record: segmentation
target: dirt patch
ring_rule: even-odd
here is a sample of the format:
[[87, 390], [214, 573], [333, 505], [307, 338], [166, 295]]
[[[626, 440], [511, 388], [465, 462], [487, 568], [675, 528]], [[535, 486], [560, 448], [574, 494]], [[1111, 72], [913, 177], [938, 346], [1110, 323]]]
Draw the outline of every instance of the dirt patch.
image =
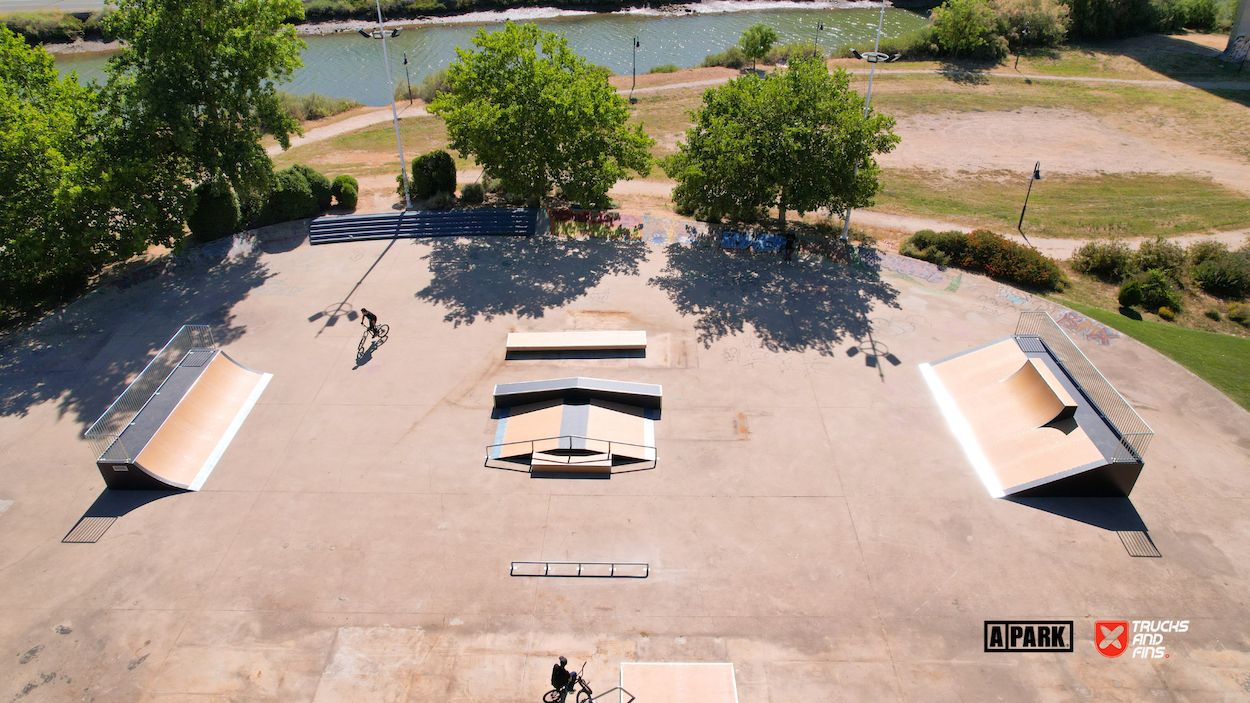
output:
[[1004, 170], [1025, 173], [1040, 159], [1045, 172], [1071, 174], [1130, 173], [1193, 174], [1210, 178], [1233, 189], [1250, 194], [1250, 169], [1229, 159], [1196, 153], [1191, 147], [1120, 129], [1088, 114], [1074, 110], [1025, 108], [1020, 110], [977, 113], [948, 113], [900, 117], [895, 131], [902, 139], [895, 151], [878, 159], [883, 167], [933, 169], [950, 173]]

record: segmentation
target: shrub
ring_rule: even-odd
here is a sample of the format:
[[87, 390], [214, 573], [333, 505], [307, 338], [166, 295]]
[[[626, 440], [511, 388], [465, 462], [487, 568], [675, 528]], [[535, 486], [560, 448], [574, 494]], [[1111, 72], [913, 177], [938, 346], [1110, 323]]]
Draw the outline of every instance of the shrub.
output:
[[1209, 308], [1204, 311], [1204, 315], [1208, 318], [1215, 321], [1220, 321], [1222, 318], [1220, 311], [1216, 308]]
[[1210, 259], [1220, 257], [1229, 253], [1229, 247], [1225, 243], [1212, 239], [1197, 241], [1190, 245], [1186, 251], [1189, 262], [1191, 266], [1196, 266]]
[[426, 209], [431, 210], [444, 210], [453, 208], [457, 202], [454, 194], [449, 192], [440, 191], [432, 197], [428, 199], [425, 205]]
[[1231, 320], [1243, 325], [1250, 325], [1250, 305], [1239, 303], [1231, 303], [1228, 308], [1227, 317]]
[[1158, 309], [1157, 314], [1163, 319], [1167, 321], [1174, 321], [1177, 314], [1174, 310], [1166, 306], [1163, 306]]
[[1118, 301], [1121, 306], [1127, 308], [1131, 308], [1141, 304], [1143, 297], [1141, 285], [1137, 280], [1131, 280], [1124, 283], [1120, 288], [1118, 294]]
[[1250, 291], [1250, 254], [1242, 252], [1227, 252], [1222, 255], [1208, 258], [1192, 269], [1192, 276], [1207, 293], [1220, 297], [1237, 299], [1245, 297]]
[[503, 189], [502, 181], [489, 176], [483, 175], [482, 181], [484, 190], [489, 193], [501, 193]]
[[450, 154], [443, 150], [434, 150], [418, 157], [412, 161], [413, 196], [422, 199], [430, 198], [438, 193], [444, 193], [453, 194], [456, 189], [456, 169], [454, 160]]
[[4, 15], [1, 19], [14, 33], [22, 35], [28, 44], [53, 43], [66, 43], [75, 41], [82, 37], [85, 27], [83, 21], [72, 15], [56, 11], [37, 11], [35, 12], [16, 12]]
[[331, 183], [326, 176], [312, 168], [301, 164], [295, 164], [290, 168], [302, 174], [308, 182], [319, 212], [329, 209], [332, 200]]
[[1133, 36], [1154, 28], [1156, 15], [1150, 0], [1061, 0], [1067, 6], [1070, 23], [1069, 33], [1071, 37], [1081, 39], [1106, 39]]
[[813, 42], [799, 42], [771, 48], [762, 62], [773, 65], [784, 63], [788, 65], [793, 62], [796, 58], [807, 57], [823, 58], [823, 54]]
[[302, 173], [293, 167], [275, 172], [271, 190], [267, 198], [262, 219], [264, 224], [272, 224], [310, 217], [318, 214], [317, 203], [308, 181]]
[[351, 175], [341, 175], [336, 177], [331, 187], [331, 194], [333, 198], [339, 206], [351, 209], [355, 209], [357, 202], [359, 189], [358, 182]]
[[671, 63], [654, 67], [646, 72], [649, 74], [674, 73], [681, 69], [676, 65]]
[[1150, 269], [1135, 276], [1135, 281], [1139, 284], [1142, 296], [1141, 303], [1142, 307], [1148, 310], [1156, 311], [1160, 308], [1167, 307], [1174, 311], [1180, 311], [1183, 307], [1183, 301], [1172, 280], [1165, 272], [1157, 269]]
[[[1055, 47], [1063, 44], [1067, 36], [1069, 24], [1066, 8], [1053, 0], [1003, 0], [996, 3], [998, 28], [998, 33], [1007, 38], [1011, 45], [1019, 48], [1028, 47]], [[1022, 31], [1027, 27], [1028, 32]]]
[[938, 47], [945, 54], [957, 57], [971, 57], [997, 60], [1007, 55], [1006, 41], [997, 33], [998, 21], [993, 11], [984, 0], [948, 0], [932, 12], [933, 36]]
[[723, 52], [719, 54], [710, 54], [706, 56], [700, 67], [712, 67], [719, 66], [736, 69], [743, 69], [747, 64], [747, 58], [740, 47], [734, 46], [730, 46]]
[[116, 37], [109, 31], [105, 20], [116, 12], [116, 8], [111, 6], [107, 6], [99, 10], [93, 11], [88, 17], [84, 25], [85, 33], [89, 36], [97, 36], [105, 41], [112, 41]]
[[193, 189], [195, 204], [188, 220], [188, 225], [194, 238], [201, 242], [211, 241], [236, 233], [242, 220], [239, 200], [229, 184], [223, 181], [204, 181]]
[[955, 231], [939, 233], [924, 229], [906, 240], [899, 250], [905, 253], [917, 251], [922, 257], [935, 263], [946, 261], [953, 265], [1029, 286], [1055, 290], [1062, 289], [1064, 280], [1061, 271], [1055, 262], [1032, 249], [1015, 243], [987, 230], [977, 230], [967, 235]]
[[1134, 266], [1132, 250], [1125, 243], [1117, 241], [1091, 241], [1074, 251], [1071, 261], [1072, 268], [1079, 272], [1094, 275], [1111, 282], [1119, 282], [1131, 274]]
[[1134, 256], [1134, 264], [1140, 271], [1156, 270], [1168, 275], [1174, 281], [1179, 281], [1185, 261], [1185, 253], [1181, 246], [1169, 241], [1161, 235], [1154, 239], [1143, 241]]
[[446, 69], [441, 69], [424, 77], [419, 88], [414, 90], [414, 94], [424, 102], [428, 104], [432, 102], [438, 94], [450, 91], [450, 86], [447, 81], [448, 73]]
[[471, 183], [466, 185], [462, 188], [461, 195], [461, 201], [466, 204], [471, 205], [481, 204], [484, 200], [485, 192], [483, 185], [479, 183]]
[[320, 120], [361, 106], [361, 103], [351, 99], [329, 97], [316, 93], [304, 95], [297, 95], [278, 90], [278, 95], [282, 109], [293, 118], [300, 121]]

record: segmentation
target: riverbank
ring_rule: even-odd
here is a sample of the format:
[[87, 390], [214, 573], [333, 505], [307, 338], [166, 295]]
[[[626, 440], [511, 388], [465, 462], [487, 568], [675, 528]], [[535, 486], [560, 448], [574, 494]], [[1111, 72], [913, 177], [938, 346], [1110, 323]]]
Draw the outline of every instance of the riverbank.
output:
[[[874, 0], [709, 0], [705, 2], [682, 4], [664, 4], [642, 0], [625, 0], [604, 4], [581, 2], [560, 3], [549, 0], [542, 5], [509, 8], [501, 10], [481, 10], [473, 5], [454, 1], [446, 8], [386, 17], [386, 27], [391, 28], [411, 28], [426, 25], [470, 24], [497, 24], [507, 21], [519, 22], [616, 14], [653, 17], [719, 14], [776, 10], [823, 10], [854, 9], [881, 5]], [[324, 36], [361, 30], [370, 31], [377, 28], [376, 16], [362, 12], [358, 14], [336, 16], [323, 14], [310, 15], [308, 20], [294, 23], [300, 36]], [[122, 47], [120, 42], [106, 40], [98, 34], [67, 43], [44, 42], [43, 47], [52, 54], [83, 54], [116, 52]], [[925, 11], [939, 3], [932, 0], [887, 0], [887, 6], [916, 11]]]

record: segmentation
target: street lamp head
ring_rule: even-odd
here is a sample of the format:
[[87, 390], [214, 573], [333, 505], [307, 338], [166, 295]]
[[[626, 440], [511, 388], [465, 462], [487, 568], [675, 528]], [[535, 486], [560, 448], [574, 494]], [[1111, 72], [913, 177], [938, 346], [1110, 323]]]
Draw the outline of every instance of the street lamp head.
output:
[[852, 48], [851, 51], [855, 58], [858, 59], [863, 59], [863, 57], [856, 49]]
[[1033, 180], [1042, 180], [1042, 176], [1040, 173], [1040, 160], [1036, 165], [1032, 176]]
[[636, 38], [634, 41], [634, 47], [636, 48], [640, 48], [640, 43]]

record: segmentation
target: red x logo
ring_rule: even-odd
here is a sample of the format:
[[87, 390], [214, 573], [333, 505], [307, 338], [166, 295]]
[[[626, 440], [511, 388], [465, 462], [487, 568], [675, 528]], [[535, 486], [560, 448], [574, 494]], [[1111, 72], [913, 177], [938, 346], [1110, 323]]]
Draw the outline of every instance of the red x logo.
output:
[[1095, 626], [1095, 643], [1098, 650], [1104, 656], [1113, 658], [1121, 655], [1127, 650], [1129, 633], [1129, 623], [1125, 621], [1096, 621]]

